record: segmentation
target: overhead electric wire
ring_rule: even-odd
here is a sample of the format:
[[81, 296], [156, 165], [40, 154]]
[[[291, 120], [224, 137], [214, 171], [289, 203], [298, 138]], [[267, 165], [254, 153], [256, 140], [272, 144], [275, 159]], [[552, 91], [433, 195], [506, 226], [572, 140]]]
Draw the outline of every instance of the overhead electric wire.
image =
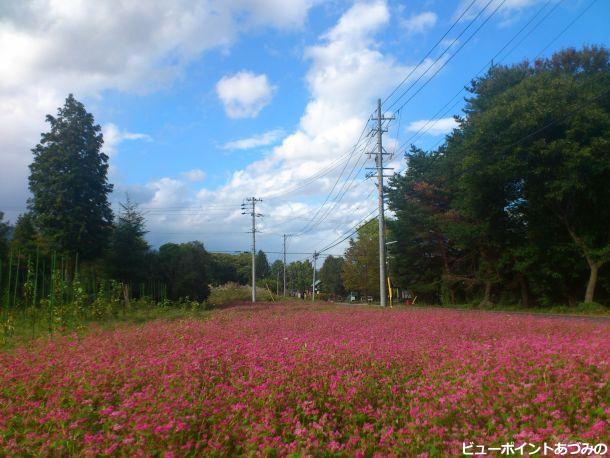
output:
[[[459, 39], [477, 20], [495, 0], [489, 0], [486, 5], [482, 8], [470, 22], [453, 40], [433, 62], [427, 67], [425, 71], [421, 74], [408, 86], [406, 90], [401, 93], [385, 110], [390, 110], [429, 72], [441, 59], [453, 46]], [[503, 5], [506, 0], [502, 0], [492, 15]], [[423, 88], [438, 72], [438, 71], [421, 87]], [[453, 56], [459, 52], [463, 48], [464, 44], [463, 43]], [[440, 68], [442, 69], [448, 61], [445, 61]], [[405, 102], [398, 110], [405, 106], [407, 102]], [[481, 28], [481, 26], [474, 32], [476, 33]], [[417, 92], [418, 92], [422, 89], [420, 88]], [[414, 97], [412, 96], [409, 100], [410, 100]], [[486, 21], [482, 24], [484, 25]], [[468, 39], [466, 43], [470, 40]], [[451, 56], [448, 60], [452, 58]], [[473, 34], [470, 38], [472, 38]]]
[[[507, 58], [524, 40], [526, 38], [532, 34], [541, 24], [564, 0], [560, 0], [541, 19], [535, 24], [533, 28], [528, 31], [527, 34], [518, 41], [501, 60], [501, 61]], [[538, 56], [545, 50], [574, 24], [597, 0], [594, 0], [586, 7], [556, 36], [536, 55]], [[542, 11], [549, 4], [550, 0], [548, 0], [537, 12], [524, 27], [523, 27], [498, 51], [491, 60], [491, 62], [524, 30]], [[436, 150], [446, 139], [440, 139], [431, 149], [431, 151]], [[478, 76], [482, 71], [486, 69], [488, 64], [486, 64], [474, 77]], [[548, 125], [541, 128], [544, 129], [555, 123], [558, 120], [554, 120]], [[458, 96], [466, 88], [462, 88], [452, 99]], [[404, 146], [409, 140], [402, 145]], [[527, 136], [533, 135], [532, 133]]]
[[587, 7], [586, 7], [561, 31], [545, 46], [545, 48], [536, 55], [536, 59], [542, 54], [566, 31], [577, 21], [595, 4], [597, 0], [592, 0]]
[[[502, 0], [496, 8], [479, 26], [457, 50], [456, 52], [452, 54], [448, 60], [444, 62], [438, 70], [397, 110], [400, 110], [418, 93], [430, 82], [451, 59], [468, 43], [499, 9], [504, 4], [506, 0]], [[459, 38], [475, 22], [494, 0], [489, 0], [489, 1], [471, 22], [445, 50], [436, 60], [433, 64], [431, 64], [428, 68], [408, 89], [390, 105], [390, 108], [407, 93], [410, 88], [414, 86], [427, 72], [445, 53]], [[337, 244], [345, 240], [347, 237], [338, 242]], [[328, 248], [319, 251], [326, 251]]]
[[[322, 173], [318, 172], [305, 180], [309, 182], [300, 184], [299, 186], [288, 191], [284, 191], [279, 193], [268, 195], [267, 196], [263, 195], [264, 198], [269, 199], [275, 199], [282, 196], [287, 195], [312, 183], [316, 180], [322, 176], [338, 167], [342, 161], [337, 159], [338, 163], [331, 167], [327, 167], [326, 172]], [[347, 165], [353, 156], [354, 153], [362, 140], [363, 136], [366, 131], [368, 124], [368, 118], [355, 144], [345, 153], [340, 158], [346, 158], [346, 160], [342, 171], [337, 179], [337, 183], [339, 181], [342, 174]]]
[[[504, 0], [494, 9], [468, 38], [432, 76], [408, 99], [403, 103], [397, 111], [400, 112], [404, 106], [428, 84], [434, 76], [439, 73], [442, 69], [474, 36], [491, 18], [505, 2]], [[532, 23], [549, 4], [551, 0], [548, 0], [512, 38], [495, 54], [491, 61], [493, 64], [493, 60], [498, 56]], [[563, 30], [543, 49], [539, 55], [547, 49], [550, 44], [558, 39], [561, 34], [565, 32], [569, 27], [589, 9], [596, 0], [594, 0]], [[438, 122], [438, 118], [432, 122], [430, 120], [405, 142], [405, 144], [409, 143], [412, 139], [420, 134], [423, 129], [425, 129], [428, 124], [431, 124], [428, 130]], [[557, 4], [525, 35], [528, 36], [557, 8]], [[455, 98], [465, 89], [463, 88], [446, 103], [435, 115], [435, 117], [441, 113], [448, 105], [452, 103]], [[514, 47], [503, 57], [505, 58], [516, 48]], [[350, 235], [338, 241], [337, 244], [347, 239]], [[487, 63], [477, 74], [486, 68], [487, 68]], [[457, 103], [454, 103], [449, 110], [453, 109]], [[535, 134], [533, 132], [523, 139]], [[409, 90], [408, 88], [403, 95]], [[521, 43], [522, 39], [517, 45]], [[321, 252], [326, 249], [322, 249]], [[395, 92], [394, 90], [391, 95]], [[547, 128], [548, 126], [543, 127]]]
[[[425, 61], [429, 56], [459, 22], [471, 7], [475, 4], [476, 0], [472, 0], [472, 2], [464, 9], [460, 15], [429, 51], [411, 71], [384, 100], [383, 103], [387, 102]], [[337, 180], [321, 207], [316, 212], [312, 220], [312, 224], [304, 227], [298, 234], [301, 234], [314, 228], [323, 222], [325, 218], [345, 195], [350, 188], [349, 186], [344, 192], [340, 191], [333, 206], [329, 207], [319, 220], [315, 223], [313, 222], [323, 207], [325, 206], [338, 182]], [[494, 0], [489, 0], [488, 4], [477, 14], [473, 20], [443, 52], [416, 81], [417, 82], [446, 52], [469, 28]], [[399, 96], [392, 105], [403, 96], [406, 92]], [[357, 161], [352, 170], [353, 171], [357, 165]], [[362, 167], [355, 175], [357, 176], [362, 168]], [[345, 187], [346, 181], [343, 182]]]
[[340, 166], [343, 162], [343, 159], [347, 161], [351, 151], [348, 151], [339, 157], [333, 160], [328, 166], [321, 170], [314, 173], [314, 174], [307, 177], [301, 182], [297, 184], [297, 186], [271, 194], [263, 194], [263, 199], [272, 200], [289, 195], [297, 191], [306, 187], [320, 178], [324, 176]]
[[[358, 207], [352, 209], [352, 212], [355, 212], [365, 208], [367, 206], [362, 204], [370, 203], [369, 200], [371, 196], [376, 189], [373, 187], [367, 196], [362, 200], [361, 204], [357, 206]], [[346, 218], [341, 218], [341, 221], [330, 230], [331, 234], [335, 232], [342, 226], [345, 219]], [[322, 242], [324, 237], [320, 238], [318, 238], [318, 243], [316, 243], [316, 245]]]
[[[310, 223], [305, 225], [301, 230], [297, 231], [296, 235], [300, 235], [310, 230], [317, 216], [322, 210], [330, 199], [335, 189], [341, 178], [346, 167], [345, 166], [341, 173], [337, 178], [331, 189], [327, 195], [326, 198], [322, 204], [317, 210], [312, 218]], [[363, 156], [358, 156], [347, 177], [343, 182], [342, 186], [337, 194], [337, 198], [340, 195], [345, 186], [345, 185], [352, 175], [356, 167], [360, 161]], [[371, 141], [371, 137], [368, 137], [367, 143], [363, 146], [362, 150], [366, 149], [369, 145]], [[360, 137], [358, 144], [362, 138], [363, 132]], [[322, 221], [323, 216], [318, 223]], [[324, 214], [328, 214], [328, 210], [327, 212]], [[362, 166], [363, 168], [364, 162]], [[336, 200], [335, 203], [336, 206]]]
[[363, 219], [355, 226], [353, 226], [348, 232], [350, 233], [345, 236], [340, 236], [340, 240], [336, 241], [337, 239], [327, 246], [319, 251], [320, 254], [338, 245], [349, 238], [357, 232], [357, 231], [362, 225], [364, 223], [371, 219], [371, 215], [376, 212], [377, 212], [377, 208], [375, 208]]
[[490, 13], [472, 34], [462, 43], [460, 45], [456, 51], [431, 75], [429, 79], [425, 82], [399, 107], [399, 111], [406, 106], [416, 95], [420, 93], [423, 88], [427, 86], [434, 77], [447, 65], [464, 47], [495, 14], [499, 9], [507, 0], [502, 0], [498, 5], [495, 10]]
[[339, 203], [350, 189], [352, 189], [355, 180], [364, 167], [366, 163], [366, 159], [363, 154], [362, 159], [364, 159], [357, 172], [354, 175], [353, 173], [361, 158], [358, 158], [352, 169], [347, 177], [343, 182], [342, 186], [333, 202], [325, 211], [320, 217], [318, 221], [314, 223], [312, 218], [311, 225], [308, 225], [306, 229], [302, 230], [299, 234], [310, 231], [321, 224], [328, 216], [332, 210], [336, 208]]
[[411, 69], [411, 70], [386, 98], [382, 101], [382, 107], [388, 101], [413, 74], [424, 62], [436, 48], [459, 22], [466, 13], [474, 4], [478, 0], [473, 0], [453, 23], [450, 27], [437, 41], [433, 46], [427, 53], [419, 62], [416, 66]]
[[[449, 109], [443, 112], [450, 103], [467, 89], [463, 86], [449, 101], [432, 116], [432, 119], [428, 120], [418, 131], [409, 137], [406, 141], [401, 144], [400, 150], [406, 149], [409, 144], [415, 142], [431, 129], [437, 122], [448, 114], [461, 100], [456, 101]], [[552, 0], [547, 0], [537, 12], [528, 20], [526, 24], [519, 29], [502, 47], [475, 75], [472, 79], [478, 77], [483, 71], [487, 69], [489, 65], [493, 65], [495, 60], [542, 12], [549, 5]], [[541, 24], [564, 0], [560, 0], [542, 17], [500, 61], [501, 62], [526, 38], [538, 28]], [[428, 124], [431, 126], [427, 128]]]

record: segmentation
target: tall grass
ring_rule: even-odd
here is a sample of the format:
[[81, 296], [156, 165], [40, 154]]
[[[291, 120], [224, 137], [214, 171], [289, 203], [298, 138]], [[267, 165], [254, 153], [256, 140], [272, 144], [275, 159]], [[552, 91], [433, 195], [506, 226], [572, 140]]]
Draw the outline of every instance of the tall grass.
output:
[[87, 324], [94, 321], [99, 322], [123, 319], [132, 312], [128, 308], [135, 307], [134, 312], [141, 313], [144, 308], [164, 309], [171, 305], [167, 299], [165, 285], [154, 282], [131, 285], [137, 294], [134, 301], [124, 297], [124, 289], [122, 284], [115, 281], [97, 278], [93, 269], [84, 274], [79, 272], [78, 259], [72, 260], [54, 253], [43, 257], [37, 249], [36, 255], [10, 252], [6, 260], [0, 259], [0, 346], [5, 346], [27, 338], [35, 338], [45, 334], [64, 333], [70, 331], [83, 329]]

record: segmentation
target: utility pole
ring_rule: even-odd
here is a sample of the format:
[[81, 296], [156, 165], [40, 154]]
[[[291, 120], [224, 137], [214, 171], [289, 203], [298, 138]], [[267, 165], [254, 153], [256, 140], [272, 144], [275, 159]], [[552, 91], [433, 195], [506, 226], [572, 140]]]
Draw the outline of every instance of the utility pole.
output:
[[261, 217], [264, 215], [256, 213], [256, 203], [262, 201], [262, 199], [258, 199], [254, 197], [246, 198], [247, 205], [245, 202], [242, 205], [242, 214], [248, 214], [247, 208], [248, 204], [251, 208], [249, 213], [252, 218], [252, 227], [251, 231], [252, 235], [252, 302], [255, 303], [256, 301], [256, 234], [256, 217]]
[[372, 120], [377, 121], [376, 127], [372, 131], [377, 134], [377, 145], [376, 150], [373, 154], [375, 155], [375, 168], [377, 177], [378, 197], [378, 220], [379, 242], [379, 275], [380, 305], [384, 308], [387, 304], [386, 274], [385, 243], [385, 230], [384, 207], [384, 191], [383, 186], [384, 170], [388, 170], [388, 168], [384, 168], [383, 155], [390, 155], [383, 149], [382, 138], [383, 132], [388, 131], [383, 126], [383, 121], [393, 120], [394, 116], [388, 117], [383, 117], [381, 110], [381, 99], [378, 99], [377, 108], [377, 116]]
[[286, 268], [287, 270], [286, 261], [286, 241], [289, 234], [283, 234], [283, 296], [286, 297]]
[[315, 294], [316, 274], [316, 262], [319, 255], [318, 253], [314, 251], [313, 256], [313, 272], [312, 291], [312, 302], [316, 301], [315, 300]]

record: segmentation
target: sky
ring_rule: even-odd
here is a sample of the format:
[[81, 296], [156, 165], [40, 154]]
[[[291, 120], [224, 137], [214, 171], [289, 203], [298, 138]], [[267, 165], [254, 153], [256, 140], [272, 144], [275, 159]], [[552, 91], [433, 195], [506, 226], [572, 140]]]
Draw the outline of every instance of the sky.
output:
[[[47, 128], [45, 114], [54, 114], [70, 92], [86, 106], [104, 132], [104, 152], [110, 156], [109, 180], [115, 185], [111, 200], [115, 210], [128, 194], [146, 215], [149, 242], [156, 247], [164, 243], [200, 240], [211, 251], [246, 251], [251, 249], [250, 216], [242, 215], [241, 204], [251, 195], [262, 199], [257, 208], [257, 247], [277, 259], [282, 248], [282, 234], [289, 234], [289, 261], [340, 242], [360, 221], [373, 214], [377, 205], [375, 182], [365, 176], [373, 162], [366, 153], [375, 147], [369, 122], [378, 99], [383, 100], [382, 112], [395, 120], [388, 122], [383, 145], [390, 154], [387, 165], [399, 173], [405, 168], [404, 153], [411, 143], [428, 150], [437, 146], [452, 129], [464, 103], [463, 87], [493, 64], [509, 64], [551, 55], [562, 48], [610, 44], [610, 2], [606, 0], [422, 0], [418, 1], [272, 0], [148, 0], [145, 4], [137, 0], [80, 1], [76, 0], [0, 0], [0, 209], [11, 222], [26, 209], [31, 151]], [[341, 254], [345, 240], [324, 253]]]

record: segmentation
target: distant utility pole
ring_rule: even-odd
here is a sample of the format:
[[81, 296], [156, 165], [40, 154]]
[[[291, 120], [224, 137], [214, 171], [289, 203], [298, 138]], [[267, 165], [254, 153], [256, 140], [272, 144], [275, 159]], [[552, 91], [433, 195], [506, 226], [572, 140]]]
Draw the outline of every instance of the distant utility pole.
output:
[[286, 268], [287, 270], [286, 263], [286, 241], [290, 234], [283, 234], [283, 296], [286, 297]]
[[[256, 233], [256, 217], [261, 217], [264, 215], [256, 213], [256, 203], [262, 201], [262, 199], [258, 199], [254, 197], [246, 198], [246, 202], [242, 203], [242, 214], [250, 214], [252, 218], [252, 227], [251, 231], [252, 235], [252, 303], [256, 302]], [[249, 206], [251, 207], [249, 213], [247, 207]]]
[[390, 155], [383, 149], [382, 138], [383, 132], [388, 131], [383, 126], [383, 121], [393, 120], [394, 116], [388, 117], [383, 117], [381, 110], [381, 99], [378, 99], [377, 108], [377, 116], [372, 120], [377, 121], [377, 125], [372, 131], [377, 134], [377, 147], [374, 153], [376, 168], [378, 193], [378, 220], [379, 242], [379, 268], [380, 304], [383, 308], [387, 305], [386, 278], [385, 241], [384, 199], [384, 191], [383, 186], [384, 170], [390, 170], [383, 167], [383, 161], [384, 155]]
[[316, 262], [319, 255], [320, 254], [314, 251], [313, 256], [313, 272], [312, 291], [312, 302], [316, 301], [315, 300], [315, 294], [316, 274]]

